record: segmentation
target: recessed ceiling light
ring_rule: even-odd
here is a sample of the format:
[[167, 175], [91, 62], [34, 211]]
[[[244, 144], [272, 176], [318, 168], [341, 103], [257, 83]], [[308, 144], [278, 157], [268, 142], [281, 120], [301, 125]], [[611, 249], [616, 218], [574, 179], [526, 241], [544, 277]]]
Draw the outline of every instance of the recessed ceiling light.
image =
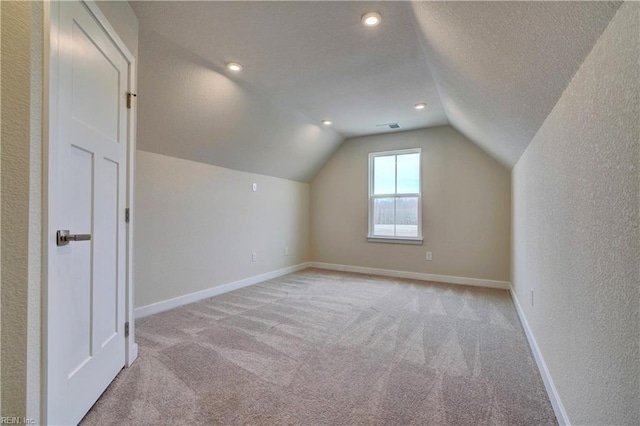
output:
[[362, 17], [362, 24], [368, 27], [373, 27], [378, 25], [381, 21], [381, 15], [377, 12], [371, 12], [364, 14]]
[[415, 104], [414, 108], [417, 110], [421, 110], [426, 108], [426, 103], [418, 103], [416, 104]]
[[332, 121], [330, 120], [322, 120], [322, 122], [321, 123], [326, 126], [330, 126], [332, 123]]
[[230, 62], [226, 64], [227, 69], [232, 70], [230, 71], [238, 72], [242, 70], [242, 66], [238, 63], [234, 62]]

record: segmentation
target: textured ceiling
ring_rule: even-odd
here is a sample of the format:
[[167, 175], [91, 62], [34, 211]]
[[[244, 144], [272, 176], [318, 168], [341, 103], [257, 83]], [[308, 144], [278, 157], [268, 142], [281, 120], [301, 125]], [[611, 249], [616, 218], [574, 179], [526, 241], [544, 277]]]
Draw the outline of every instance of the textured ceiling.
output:
[[607, 25], [621, 3], [615, 2], [414, 2], [415, 19], [422, 34], [421, 39], [450, 122], [459, 130], [506, 166], [511, 168], [522, 154]]
[[[451, 124], [509, 168], [521, 155], [621, 3], [597, 2], [344, 2], [315, 1], [297, 2], [173, 2], [131, 2], [141, 27], [139, 92], [146, 88], [148, 112], [143, 112], [144, 98], [140, 97], [140, 126], [146, 128], [139, 140], [140, 148], [209, 163], [308, 182], [344, 138], [391, 131], [376, 129], [377, 124], [399, 122], [403, 130]], [[194, 65], [215, 74], [218, 89], [204, 86], [199, 92], [195, 76]], [[380, 27], [366, 28], [360, 24], [361, 14], [376, 10], [384, 16]], [[230, 61], [240, 62], [245, 68], [237, 75], [228, 74], [223, 65]], [[183, 111], [166, 112], [165, 101], [194, 112], [197, 120]], [[189, 107], [194, 91], [204, 112]], [[325, 118], [333, 121], [332, 129], [323, 129], [317, 124]], [[184, 130], [180, 145], [175, 143], [175, 127]], [[426, 102], [428, 106], [423, 112], [412, 109], [416, 102]], [[173, 56], [182, 64], [183, 72], [172, 70]]]
[[142, 28], [139, 33], [138, 114], [137, 145], [139, 149], [243, 171], [308, 182], [345, 139], [334, 131], [315, 122], [297, 111], [277, 103], [248, 89], [242, 82], [229, 77], [210, 63], [152, 31]]
[[[134, 2], [133, 6], [141, 25], [158, 33], [197, 54], [209, 62], [222, 66], [229, 61], [240, 62], [244, 68], [238, 79], [279, 103], [294, 108], [317, 122], [327, 119], [332, 120], [334, 129], [345, 137], [378, 133], [377, 124], [399, 122], [402, 129], [412, 129], [448, 123], [413, 25], [413, 12], [409, 3], [401, 2], [378, 3], [364, 2], [304, 2]], [[366, 28], [360, 24], [361, 15], [372, 10], [380, 11], [384, 19], [378, 27]], [[428, 108], [422, 111], [414, 111], [413, 104], [426, 101]]]

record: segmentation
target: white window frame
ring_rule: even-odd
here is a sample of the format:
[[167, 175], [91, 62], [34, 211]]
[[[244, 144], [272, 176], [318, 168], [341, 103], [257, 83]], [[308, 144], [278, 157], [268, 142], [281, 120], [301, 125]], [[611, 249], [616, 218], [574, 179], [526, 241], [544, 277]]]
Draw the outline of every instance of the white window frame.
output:
[[[407, 149], [369, 153], [368, 212], [368, 235], [367, 240], [370, 242], [394, 243], [403, 244], [415, 244], [420, 245], [423, 243], [422, 228], [422, 152], [421, 148]], [[382, 236], [373, 234], [374, 219], [373, 221], [374, 200], [378, 198], [400, 198], [409, 196], [414, 197], [417, 193], [397, 194], [380, 194], [374, 195], [374, 161], [376, 157], [395, 156], [407, 154], [415, 154], [419, 154], [419, 189], [417, 194], [418, 198], [418, 237]], [[396, 176], [395, 183], [397, 191], [397, 165], [396, 168]]]

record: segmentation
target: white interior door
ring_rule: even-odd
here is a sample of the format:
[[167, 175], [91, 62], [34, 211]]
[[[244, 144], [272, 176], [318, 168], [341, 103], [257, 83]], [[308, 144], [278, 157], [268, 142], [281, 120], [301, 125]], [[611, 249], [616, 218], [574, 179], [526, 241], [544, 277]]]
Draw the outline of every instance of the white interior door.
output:
[[125, 364], [125, 263], [126, 233], [125, 224], [127, 161], [127, 110], [128, 62], [86, 5], [78, 1], [52, 3], [57, 19], [52, 19], [52, 41], [51, 80], [53, 109], [50, 141], [52, 161], [50, 176], [50, 235], [62, 230], [83, 235], [90, 240], [50, 242], [47, 317], [47, 423], [59, 425], [75, 424], [80, 421]]

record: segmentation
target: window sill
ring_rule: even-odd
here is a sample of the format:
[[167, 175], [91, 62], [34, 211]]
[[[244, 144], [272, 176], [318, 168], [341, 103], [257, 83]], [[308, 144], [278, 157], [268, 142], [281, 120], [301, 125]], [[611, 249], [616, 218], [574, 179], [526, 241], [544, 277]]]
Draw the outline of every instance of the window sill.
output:
[[423, 237], [412, 237], [410, 238], [396, 237], [367, 236], [367, 242], [378, 243], [405, 244], [412, 245], [423, 245]]

